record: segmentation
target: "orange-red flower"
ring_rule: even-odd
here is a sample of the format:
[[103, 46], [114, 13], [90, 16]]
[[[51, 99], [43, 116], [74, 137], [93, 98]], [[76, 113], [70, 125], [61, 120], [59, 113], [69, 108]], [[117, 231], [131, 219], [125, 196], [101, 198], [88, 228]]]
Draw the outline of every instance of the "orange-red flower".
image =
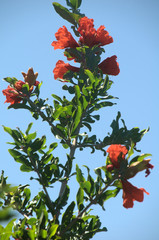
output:
[[70, 70], [74, 72], [78, 72], [79, 70], [79, 68], [72, 66], [68, 63], [64, 63], [64, 61], [60, 60], [56, 63], [56, 65], [53, 71], [54, 75], [55, 80], [56, 79], [58, 78], [63, 79], [64, 74], [68, 71]]
[[[6, 88], [8, 89], [2, 90], [3, 95], [7, 96], [6, 97], [6, 99], [5, 103], [8, 102], [6, 103], [16, 104], [14, 103], [18, 103], [23, 99], [19, 96], [21, 95], [13, 88], [9, 86]], [[18, 86], [19, 89], [20, 85], [20, 83]]]
[[22, 90], [22, 86], [27, 83], [29, 86], [29, 92], [32, 92], [33, 88], [33, 85], [36, 86], [39, 84], [39, 81], [36, 81], [36, 79], [38, 75], [38, 73], [35, 73], [34, 75], [33, 68], [29, 68], [27, 74], [23, 72], [22, 73], [22, 74], [24, 78], [25, 82], [21, 81], [22, 80], [17, 81], [14, 83], [14, 87], [8, 86], [7, 89], [3, 90], [2, 91], [3, 95], [7, 96], [6, 97], [6, 99], [5, 103], [11, 103], [11, 105], [17, 103], [21, 102], [24, 95], [20, 91]]
[[140, 188], [140, 189], [134, 186], [129, 182], [126, 180], [122, 181], [120, 182], [122, 182], [123, 190], [123, 206], [126, 208], [132, 208], [134, 204], [133, 202], [136, 200], [136, 201], [141, 202], [144, 200], [144, 193], [148, 194], [149, 196], [149, 194], [144, 188]]
[[78, 31], [81, 35], [80, 40], [79, 38], [80, 43], [86, 45], [90, 47], [92, 47], [95, 45], [103, 46], [107, 44], [109, 44], [113, 42], [113, 39], [105, 29], [104, 31], [105, 27], [104, 26], [100, 26], [97, 30], [94, 28], [94, 23], [93, 25], [94, 20], [92, 19], [86, 18], [88, 17], [84, 17], [79, 20], [79, 26]]
[[56, 35], [55, 36], [57, 40], [58, 41], [53, 41], [51, 45], [55, 48], [53, 49], [58, 49], [71, 48], [75, 48], [79, 46], [79, 45], [68, 30], [67, 29], [64, 25], [63, 27], [59, 28], [58, 32], [54, 34]]
[[113, 57], [109, 57], [107, 58], [98, 65], [98, 67], [102, 70], [103, 74], [114, 75], [114, 76], [118, 75], [120, 71], [118, 62], [116, 62], [117, 56], [115, 55], [111, 56]]
[[109, 157], [112, 163], [115, 168], [119, 168], [120, 166], [120, 161], [125, 159], [125, 155], [126, 155], [128, 151], [126, 147], [119, 144], [112, 144], [107, 150], [108, 154], [109, 152]]

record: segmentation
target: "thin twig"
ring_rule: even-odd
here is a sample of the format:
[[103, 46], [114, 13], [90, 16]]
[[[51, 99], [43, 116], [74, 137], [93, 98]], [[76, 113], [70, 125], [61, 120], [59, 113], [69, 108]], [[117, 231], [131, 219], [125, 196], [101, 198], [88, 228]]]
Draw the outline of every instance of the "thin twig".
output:
[[67, 226], [59, 235], [59, 236], [63, 236], [65, 232], [75, 224], [78, 220], [91, 206], [91, 205], [96, 204], [98, 199], [101, 195], [101, 194], [105, 192], [108, 187], [111, 186], [111, 185], [117, 177], [115, 175], [114, 177], [109, 184], [105, 186], [95, 198], [91, 200], [91, 202], [81, 211], [79, 213], [75, 219], [71, 222]]
[[38, 176], [41, 184], [46, 195], [46, 196], [48, 203], [48, 207], [53, 217], [54, 217], [54, 209], [52, 203], [52, 202], [49, 195], [47, 190], [44, 184], [43, 185], [43, 181], [38, 169], [35, 164], [31, 157], [29, 157], [29, 158], [31, 162], [34, 167], [34, 169]]
[[56, 128], [53, 124], [51, 120], [50, 122], [50, 119], [41, 111], [39, 107], [35, 106], [37, 105], [35, 104], [34, 103], [29, 97], [27, 98], [26, 98], [28, 102], [35, 110], [41, 117], [41, 118], [47, 122], [48, 122], [48, 123], [52, 128], [55, 132], [58, 132], [56, 133], [60, 135], [59, 136], [63, 138], [67, 145], [71, 147], [71, 142], [65, 138], [65, 136], [60, 132], [58, 128]]

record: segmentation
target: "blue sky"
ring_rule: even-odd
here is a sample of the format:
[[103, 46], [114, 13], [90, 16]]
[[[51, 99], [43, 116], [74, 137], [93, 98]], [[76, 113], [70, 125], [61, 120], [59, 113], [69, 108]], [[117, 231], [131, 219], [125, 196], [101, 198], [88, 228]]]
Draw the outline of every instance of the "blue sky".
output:
[[[138, 127], [142, 130], [150, 126], [150, 130], [138, 145], [143, 153], [152, 153], [152, 164], [156, 166], [149, 177], [145, 178], [144, 173], [139, 174], [136, 178], [130, 181], [136, 186], [145, 188], [151, 195], [146, 195], [143, 203], [139, 203], [135, 202], [134, 208], [127, 210], [122, 207], [122, 192], [116, 198], [108, 200], [105, 204], [106, 211], [104, 213], [99, 207], [93, 206], [93, 213], [101, 216], [102, 225], [108, 227], [108, 232], [97, 234], [93, 239], [108, 239], [115, 240], [119, 239], [126, 240], [140, 240], [141, 238], [145, 240], [157, 240], [159, 236], [159, 220], [158, 222], [159, 210], [158, 202], [159, 194], [158, 186], [159, 178], [159, 157], [158, 151], [159, 147], [158, 138], [159, 133], [158, 129], [159, 115], [158, 111], [159, 107], [158, 95], [159, 81], [158, 79], [159, 31], [158, 25], [159, 21], [159, 2], [156, 0], [114, 0], [110, 1], [104, 0], [83, 0], [81, 11], [85, 13], [88, 17], [94, 19], [96, 28], [103, 24], [115, 41], [112, 44], [105, 46], [105, 54], [103, 54], [103, 59], [113, 55], [117, 55], [121, 72], [118, 76], [110, 78], [115, 82], [110, 91], [112, 95], [119, 97], [115, 106], [101, 111], [101, 121], [93, 125], [93, 132], [98, 133], [98, 138], [102, 138], [111, 130], [109, 126], [112, 120], [116, 117], [117, 111], [121, 111], [122, 117], [125, 121], [128, 128]], [[8, 76], [17, 78], [22, 80], [21, 70], [26, 73], [29, 67], [33, 67], [39, 74], [38, 80], [43, 82], [41, 93], [41, 97], [48, 98], [51, 104], [51, 94], [53, 93], [61, 95], [65, 94], [61, 89], [62, 83], [54, 80], [52, 71], [56, 63], [59, 59], [66, 61], [61, 50], [54, 50], [50, 43], [55, 39], [54, 35], [58, 28], [64, 25], [70, 28], [69, 24], [57, 15], [52, 6], [52, 0], [30, 0], [26, 1], [22, 0], [0, 0], [0, 30], [1, 34], [0, 41], [0, 79]], [[4, 104], [5, 98], [1, 93], [0, 102], [1, 113], [0, 118], [0, 125], [4, 125], [12, 128], [19, 126], [22, 130], [25, 130], [29, 122], [34, 122], [33, 130], [38, 132], [38, 136], [48, 135], [48, 145], [54, 140], [47, 125], [40, 120], [34, 121], [29, 113], [22, 110], [7, 110], [7, 104]], [[7, 150], [9, 146], [5, 143], [12, 140], [9, 137], [0, 126], [0, 143], [1, 149], [0, 170], [3, 169], [8, 177], [8, 181], [16, 185], [20, 183], [24, 184], [28, 182], [31, 174], [22, 173], [19, 169], [19, 164], [12, 159]], [[99, 152], [93, 155], [87, 150], [84, 152], [77, 152], [75, 163], [80, 165], [87, 164], [91, 169], [105, 164], [105, 157]], [[34, 181], [30, 182], [34, 194], [37, 190], [41, 190]], [[7, 83], [0, 81], [0, 92], [7, 87]], [[64, 159], [65, 153], [59, 150], [55, 153]], [[75, 188], [71, 194], [71, 199], [75, 198]], [[65, 4], [65, 0], [57, 0], [60, 4]], [[75, 186], [71, 183], [71, 187]]]

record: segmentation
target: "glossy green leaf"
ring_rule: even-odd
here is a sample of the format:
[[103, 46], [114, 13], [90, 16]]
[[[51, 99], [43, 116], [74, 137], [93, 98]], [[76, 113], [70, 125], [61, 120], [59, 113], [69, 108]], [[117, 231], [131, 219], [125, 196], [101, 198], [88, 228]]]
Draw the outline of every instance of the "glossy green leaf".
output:
[[141, 162], [146, 158], [152, 156], [152, 154], [142, 154], [142, 155], [134, 157], [130, 162], [129, 164], [131, 165], [132, 163], [137, 162]]
[[53, 5], [55, 10], [61, 17], [69, 22], [74, 25], [77, 25], [78, 20], [79, 22], [80, 16], [80, 15], [73, 13], [71, 13], [68, 9], [64, 7], [60, 4], [56, 2], [53, 2]]
[[86, 122], [83, 122], [83, 125], [87, 127], [91, 133], [92, 128], [90, 124]]
[[92, 84], [94, 83], [96, 79], [93, 74], [90, 70], [86, 69], [85, 72], [85, 73], [89, 78]]
[[52, 226], [50, 227], [48, 240], [51, 240], [52, 236], [54, 236], [56, 233], [59, 225], [57, 224], [52, 224]]
[[9, 240], [11, 235], [12, 235], [12, 230], [14, 223], [16, 219], [12, 219], [7, 225], [5, 228], [4, 227], [2, 232], [0, 232], [0, 239], [3, 240]]
[[32, 133], [26, 136], [26, 142], [28, 143], [34, 139], [35, 139], [37, 134], [36, 133], [35, 131], [34, 133]]
[[62, 220], [62, 225], [67, 226], [71, 221], [73, 213], [75, 207], [75, 203], [73, 200], [71, 203], [67, 208], [63, 215]]
[[30, 111], [32, 111], [32, 108], [31, 108], [24, 103], [23, 102], [21, 103], [16, 103], [9, 106], [8, 109], [14, 108], [15, 109], [26, 109]]
[[16, 159], [17, 158], [19, 158], [23, 155], [17, 151], [13, 149], [8, 149], [8, 151], [11, 155], [12, 157]]
[[88, 104], [88, 103], [85, 97], [83, 95], [82, 97], [82, 105], [84, 110], [87, 108]]
[[53, 156], [54, 155], [50, 154], [48, 155], [43, 158], [42, 157], [42, 161], [45, 165], [46, 164], [50, 162], [52, 160]]
[[76, 178], [79, 184], [80, 184], [80, 183], [85, 181], [85, 178], [84, 178], [81, 170], [76, 163], [76, 174], [77, 172]]
[[10, 84], [14, 85], [16, 81], [17, 83], [18, 79], [17, 79], [13, 77], [14, 78], [8, 77], [2, 79]]
[[70, 2], [75, 10], [80, 7], [80, 6], [82, 2], [82, 0], [70, 0]]
[[44, 239], [46, 239], [47, 235], [47, 230], [43, 229], [41, 229], [40, 232], [40, 236]]
[[11, 128], [3, 126], [4, 130], [5, 131], [11, 135], [14, 140], [20, 142], [21, 144], [22, 138], [22, 137], [20, 133], [16, 130], [12, 130]]
[[74, 121], [73, 133], [74, 132], [80, 122], [82, 114], [82, 111], [80, 106], [78, 106], [77, 109]]
[[34, 170], [30, 167], [25, 165], [21, 165], [20, 170], [23, 172], [30, 172]]
[[88, 181], [83, 181], [85, 182], [81, 182], [80, 185], [83, 190], [89, 195], [90, 195], [91, 185], [92, 184]]
[[32, 121], [28, 126], [27, 130], [25, 132], [27, 136], [33, 124]]
[[120, 190], [121, 189], [117, 188], [113, 190], [108, 190], [101, 195], [101, 198], [105, 201], [109, 199], [109, 198], [116, 197], [117, 193], [118, 194]]
[[84, 190], [80, 187], [77, 193], [76, 197], [78, 209], [81, 210], [80, 207], [81, 204], [83, 204], [84, 198]]
[[77, 101], [78, 105], [81, 105], [81, 103], [79, 99], [81, 96], [80, 89], [78, 85], [77, 85], [74, 87]]
[[58, 96], [54, 94], [52, 94], [52, 97], [59, 101], [59, 102], [63, 103], [63, 100]]
[[34, 152], [41, 149], [44, 145], [46, 141], [46, 136], [42, 136], [41, 140], [40, 138], [38, 138], [31, 144], [31, 148], [32, 152]]

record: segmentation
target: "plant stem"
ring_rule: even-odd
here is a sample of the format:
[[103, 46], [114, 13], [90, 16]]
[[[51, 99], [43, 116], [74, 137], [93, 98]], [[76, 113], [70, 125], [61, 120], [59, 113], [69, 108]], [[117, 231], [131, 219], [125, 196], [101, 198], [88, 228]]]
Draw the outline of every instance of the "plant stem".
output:
[[117, 177], [115, 175], [114, 177], [109, 184], [108, 184], [101, 190], [99, 194], [95, 196], [95, 198], [91, 200], [89, 204], [81, 211], [79, 213], [75, 219], [71, 222], [70, 222], [66, 228], [58, 235], [63, 236], [65, 232], [75, 224], [78, 220], [91, 206], [91, 205], [96, 204], [98, 199], [101, 195], [101, 194], [105, 192], [108, 187], [111, 186], [111, 185]]
[[52, 121], [50, 121], [50, 119], [41, 111], [39, 107], [36, 106], [32, 100], [31, 101], [29, 97], [28, 96], [27, 100], [30, 105], [34, 110], [36, 112], [40, 115], [42, 119], [48, 122], [48, 123], [57, 134], [59, 134], [59, 136], [63, 138], [67, 145], [71, 147], [71, 145], [70, 141], [66, 139], [64, 135], [53, 125]]
[[43, 185], [43, 181], [40, 173], [39, 172], [39, 171], [36, 165], [30, 156], [29, 158], [31, 162], [34, 167], [34, 169], [38, 176], [41, 184], [45, 193], [48, 203], [47, 206], [50, 211], [50, 212], [52, 215], [53, 218], [54, 216], [54, 209], [52, 203], [52, 202], [49, 195], [47, 190], [44, 184]]

